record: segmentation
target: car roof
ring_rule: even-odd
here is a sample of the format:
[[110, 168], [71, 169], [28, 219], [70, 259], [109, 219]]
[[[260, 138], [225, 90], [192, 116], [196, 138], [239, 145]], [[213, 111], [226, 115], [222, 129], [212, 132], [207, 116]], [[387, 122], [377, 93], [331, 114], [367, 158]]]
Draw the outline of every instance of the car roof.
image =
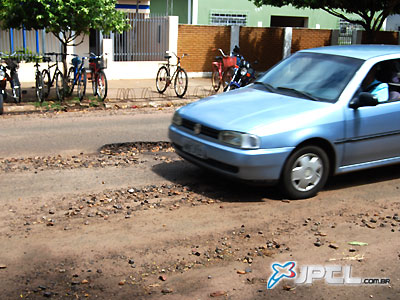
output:
[[400, 56], [400, 46], [396, 45], [346, 45], [342, 46], [331, 46], [308, 49], [299, 52], [309, 52], [327, 54], [343, 56], [349, 57], [366, 60], [382, 56], [397, 54]]

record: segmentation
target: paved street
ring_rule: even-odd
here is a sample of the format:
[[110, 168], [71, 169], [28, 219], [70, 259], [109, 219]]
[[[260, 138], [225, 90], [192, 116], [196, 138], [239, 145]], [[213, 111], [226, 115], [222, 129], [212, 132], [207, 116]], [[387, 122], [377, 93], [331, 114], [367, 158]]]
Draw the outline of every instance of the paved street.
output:
[[[56, 113], [8, 114], [0, 118], [1, 137], [0, 156], [0, 243], [0, 299], [166, 299], [217, 299], [250, 300], [271, 298], [284, 299], [397, 299], [400, 292], [400, 277], [397, 268], [400, 258], [400, 236], [399, 165], [339, 176], [330, 179], [326, 187], [314, 198], [298, 201], [285, 201], [277, 188], [243, 184], [202, 170], [180, 159], [167, 141], [167, 128], [174, 108], [142, 108]], [[272, 291], [265, 288], [272, 273], [271, 264], [275, 262], [283, 263], [294, 260], [298, 274], [304, 265], [352, 266], [351, 276], [359, 278], [388, 278], [390, 285], [333, 286], [320, 279], [309, 285], [295, 285], [293, 280], [284, 279]]]
[[0, 137], [1, 141], [0, 150], [0, 157], [38, 156], [64, 154], [94, 153], [103, 145], [111, 143], [123, 143], [137, 141], [167, 141], [167, 128], [171, 120], [173, 109], [171, 108], [163, 111], [151, 110], [139, 112], [132, 111], [126, 112], [109, 112], [105, 111], [86, 113], [51, 114], [51, 117], [43, 117], [39, 115], [33, 115], [25, 118], [11, 117], [0, 118]]

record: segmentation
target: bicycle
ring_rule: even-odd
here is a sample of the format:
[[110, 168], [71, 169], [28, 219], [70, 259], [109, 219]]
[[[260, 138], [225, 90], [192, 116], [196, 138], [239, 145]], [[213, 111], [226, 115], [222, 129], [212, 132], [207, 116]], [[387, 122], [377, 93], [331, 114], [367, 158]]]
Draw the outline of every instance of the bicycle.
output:
[[228, 77], [232, 76], [231, 72], [227, 72], [228, 70], [236, 65], [236, 57], [234, 56], [229, 56], [224, 53], [222, 49], [218, 49], [222, 56], [218, 56], [214, 58], [217, 61], [212, 62], [212, 74], [211, 78], [212, 82], [212, 86], [215, 92], [218, 92], [222, 83], [223, 89], [224, 89], [227, 84], [232, 80]]
[[77, 90], [79, 101], [82, 101], [86, 91], [87, 79], [86, 69], [84, 67], [84, 61], [88, 58], [83, 56], [81, 60], [78, 55], [74, 54], [70, 54], [74, 56], [75, 56], [71, 61], [73, 66], [71, 66], [68, 72], [67, 80], [67, 89], [66, 94], [67, 96], [71, 96], [73, 92], [75, 85], [77, 85]]
[[[156, 88], [159, 93], [164, 93], [168, 86], [170, 86], [174, 79], [174, 89], [177, 96], [181, 98], [185, 95], [188, 85], [188, 77], [186, 72], [180, 65], [180, 61], [184, 56], [188, 56], [188, 54], [183, 54], [182, 57], [178, 57], [175, 53], [173, 53], [177, 59], [177, 65], [170, 65], [170, 60], [171, 56], [167, 55], [164, 58], [168, 60], [167, 63], [160, 67], [157, 73], [156, 82]], [[171, 72], [171, 67], [176, 67], [176, 69], [172, 76], [170, 76]]]
[[41, 103], [44, 101], [44, 83], [42, 74], [39, 68], [40, 67], [39, 62], [41, 60], [43, 60], [43, 62], [47, 62], [47, 58], [45, 57], [35, 57], [35, 60], [36, 62], [34, 66], [36, 68], [35, 73], [35, 92], [37, 100], [38, 101]]
[[106, 64], [105, 64], [103, 59], [103, 55], [95, 55], [94, 53], [90, 53], [89, 61], [90, 77], [92, 84], [93, 95], [98, 97], [99, 101], [104, 101], [107, 95], [108, 85], [106, 76], [103, 70], [106, 68]]
[[[48, 63], [48, 67], [42, 71], [43, 83], [44, 88], [43, 92], [44, 100], [48, 97], [50, 93], [50, 89], [53, 85], [55, 80], [56, 93], [58, 101], [63, 101], [65, 94], [66, 90], [66, 86], [63, 73], [61, 71], [58, 66], [58, 61], [59, 63], [58, 57], [61, 57], [66, 54], [50, 52], [52, 53], [45, 53], [45, 55], [51, 55], [56, 57], [56, 62], [52, 65], [50, 65], [51, 59], [49, 58], [46, 59]], [[56, 67], [52, 78], [50, 75], [50, 68]]]
[[12, 91], [12, 96], [14, 100], [17, 104], [21, 102], [21, 87], [17, 71], [18, 67], [19, 60], [15, 57], [17, 54], [17, 52], [8, 55], [1, 52], [0, 51], [0, 55], [6, 64], [6, 69], [10, 70], [10, 75], [6, 74], [6, 78], [10, 83]]

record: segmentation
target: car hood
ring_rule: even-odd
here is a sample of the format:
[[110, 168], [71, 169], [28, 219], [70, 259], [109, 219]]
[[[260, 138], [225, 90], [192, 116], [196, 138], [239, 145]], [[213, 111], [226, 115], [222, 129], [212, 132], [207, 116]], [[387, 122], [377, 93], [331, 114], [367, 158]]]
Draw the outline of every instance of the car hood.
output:
[[253, 87], [246, 87], [226, 93], [206, 98], [190, 104], [180, 109], [179, 112], [182, 117], [219, 130], [232, 130], [244, 132], [251, 132], [255, 133], [262, 128], [274, 126], [287, 127], [290, 123], [300, 127], [302, 123], [321, 118], [325, 113], [321, 112], [328, 107], [334, 106], [330, 103], [314, 101], [307, 99], [287, 96], [281, 94], [271, 93], [264, 90]]

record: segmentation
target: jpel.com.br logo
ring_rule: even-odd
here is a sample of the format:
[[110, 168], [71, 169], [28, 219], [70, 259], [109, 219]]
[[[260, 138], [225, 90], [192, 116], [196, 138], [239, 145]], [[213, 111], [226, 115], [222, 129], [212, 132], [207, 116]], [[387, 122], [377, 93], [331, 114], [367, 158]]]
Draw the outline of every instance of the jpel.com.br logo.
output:
[[276, 262], [271, 265], [272, 273], [268, 281], [267, 288], [272, 289], [279, 283], [281, 279], [289, 279], [294, 280], [295, 284], [301, 285], [302, 284], [312, 284], [314, 280], [320, 280], [324, 279], [326, 284], [337, 285], [385, 285], [390, 283], [390, 279], [386, 278], [367, 278], [351, 277], [351, 265], [342, 266], [340, 265], [330, 265], [326, 266], [318, 265], [305, 265], [300, 268], [300, 272], [296, 273], [295, 267], [297, 262], [291, 261], [282, 264]]

